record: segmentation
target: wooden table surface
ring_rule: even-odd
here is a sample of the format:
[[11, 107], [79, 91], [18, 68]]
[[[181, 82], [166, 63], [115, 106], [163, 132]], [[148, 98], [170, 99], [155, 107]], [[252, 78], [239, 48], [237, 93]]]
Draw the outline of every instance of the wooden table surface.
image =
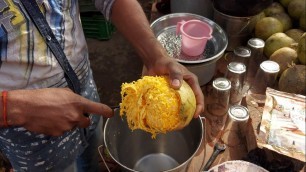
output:
[[[263, 111], [264, 104], [260, 103], [261, 104], [256, 103], [249, 95], [246, 95], [240, 104], [248, 108], [250, 117], [247, 125], [239, 125], [232, 121], [226, 114], [225, 120], [225, 124], [221, 125], [217, 118], [211, 115], [205, 110], [203, 115], [205, 118], [205, 135], [203, 136], [205, 140], [200, 146], [200, 148], [196, 155], [191, 161], [188, 167], [187, 171], [201, 171], [204, 166], [212, 154], [214, 145], [217, 142], [221, 142], [227, 144], [227, 149], [223, 153], [218, 156], [211, 166], [212, 167], [226, 161], [233, 160], [241, 160], [247, 157], [248, 153], [253, 150], [258, 149], [257, 141], [258, 139], [259, 128]], [[225, 55], [232, 52], [225, 52], [222, 58], [217, 61], [216, 69], [214, 77], [210, 82], [201, 87], [205, 97], [207, 98], [208, 88], [211, 84], [212, 80], [217, 77], [224, 76], [227, 64], [231, 61], [231, 56]], [[276, 159], [280, 161], [291, 161], [294, 163], [296, 171], [305, 171], [305, 163], [293, 159], [279, 154], [275, 152], [262, 148], [261, 149], [266, 153], [267, 159], [271, 160]], [[151, 18], [151, 22], [163, 15], [158, 12], [155, 6], [156, 2], [152, 4]], [[252, 80], [252, 77], [248, 76], [248, 80]]]

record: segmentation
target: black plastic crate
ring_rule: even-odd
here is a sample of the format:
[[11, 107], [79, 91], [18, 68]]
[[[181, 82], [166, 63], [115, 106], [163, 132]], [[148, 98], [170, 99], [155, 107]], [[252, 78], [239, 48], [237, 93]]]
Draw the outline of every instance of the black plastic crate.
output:
[[96, 9], [94, 4], [92, 0], [79, 0], [79, 4], [80, 12], [90, 12], [97, 11], [97, 9]]
[[103, 15], [99, 12], [88, 12], [84, 13], [81, 13], [81, 20], [83, 28], [85, 35], [85, 37], [90, 38], [95, 38], [101, 40], [106, 40], [110, 39], [112, 35], [115, 30], [115, 28], [113, 24], [105, 19]]

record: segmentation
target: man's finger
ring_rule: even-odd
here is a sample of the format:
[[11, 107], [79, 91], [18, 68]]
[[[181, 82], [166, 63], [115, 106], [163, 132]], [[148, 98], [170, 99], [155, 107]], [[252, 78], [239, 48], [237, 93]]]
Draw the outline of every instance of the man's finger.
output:
[[89, 100], [84, 98], [85, 99], [83, 105], [83, 109], [84, 113], [91, 113], [104, 116], [105, 117], [112, 117], [114, 114], [112, 109], [108, 106], [104, 104], [95, 102]]
[[181, 86], [183, 78], [183, 73], [181, 69], [181, 68], [178, 67], [178, 65], [173, 65], [175, 64], [171, 65], [170, 66], [170, 70], [168, 70], [172, 72], [169, 72], [170, 82], [171, 87], [175, 89], [179, 89]]

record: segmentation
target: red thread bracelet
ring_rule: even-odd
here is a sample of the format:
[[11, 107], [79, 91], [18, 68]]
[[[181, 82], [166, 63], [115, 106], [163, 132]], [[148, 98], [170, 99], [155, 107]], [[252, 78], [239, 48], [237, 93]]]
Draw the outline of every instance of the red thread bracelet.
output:
[[2, 114], [3, 118], [4, 127], [10, 127], [8, 126], [7, 117], [7, 96], [8, 92], [6, 91], [2, 91], [2, 96], [3, 110]]

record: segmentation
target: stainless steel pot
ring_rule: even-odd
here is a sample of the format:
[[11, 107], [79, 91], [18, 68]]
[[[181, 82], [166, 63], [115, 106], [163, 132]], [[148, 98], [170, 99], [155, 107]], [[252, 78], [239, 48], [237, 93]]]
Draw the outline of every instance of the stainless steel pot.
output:
[[225, 14], [219, 11], [214, 7], [214, 21], [222, 27], [226, 33], [228, 38], [228, 45], [226, 50], [228, 51], [232, 51], [237, 47], [246, 45], [248, 39], [250, 39], [252, 35], [252, 33], [257, 22], [261, 17], [262, 14], [258, 14], [253, 16], [241, 17], [233, 16]]
[[212, 4], [212, 0], [172, 0], [170, 1], [171, 5], [171, 12], [174, 13], [190, 13], [200, 15], [210, 19], [214, 18], [213, 17], [213, 11]]
[[167, 133], [168, 134], [158, 134], [156, 139], [151, 139], [151, 134], [140, 130], [131, 131], [128, 127], [126, 120], [120, 117], [118, 112], [116, 112], [114, 117], [107, 119], [104, 130], [104, 143], [111, 157], [121, 166], [123, 171], [130, 171], [135, 172], [139, 171], [152, 172], [169, 171], [167, 172], [181, 171], [185, 171], [188, 164], [195, 155], [203, 141], [204, 128], [201, 118], [193, 119], [188, 126], [181, 130]]
[[273, 3], [273, 0], [213, 0], [212, 3], [214, 8], [215, 8], [219, 11], [225, 14], [238, 17], [244, 17], [253, 16], [258, 14], [264, 10], [266, 8]]

